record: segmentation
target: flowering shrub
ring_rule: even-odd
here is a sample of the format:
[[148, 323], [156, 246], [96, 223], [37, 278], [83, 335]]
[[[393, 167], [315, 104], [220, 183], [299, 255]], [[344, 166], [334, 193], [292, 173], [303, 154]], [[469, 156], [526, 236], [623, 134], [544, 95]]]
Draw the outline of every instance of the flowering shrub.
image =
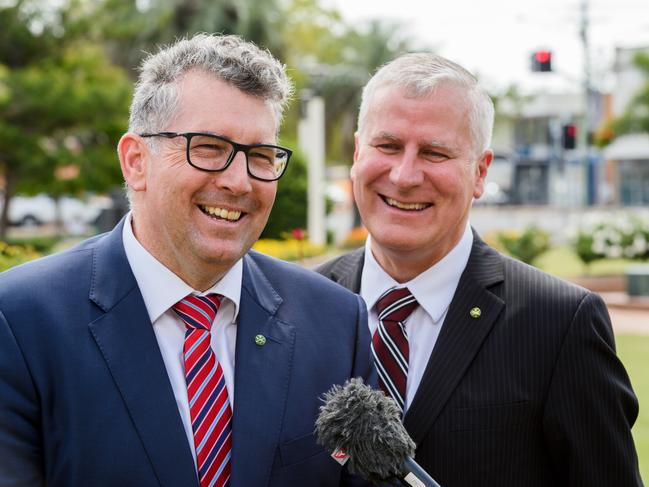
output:
[[368, 235], [368, 232], [366, 228], [362, 226], [358, 226], [350, 230], [341, 246], [344, 249], [355, 249], [364, 245]]
[[496, 233], [495, 237], [502, 249], [514, 257], [526, 263], [530, 264], [539, 256], [550, 248], [550, 237], [549, 233], [535, 226], [529, 226], [522, 231], [516, 230], [506, 230]]
[[298, 260], [319, 255], [325, 252], [325, 247], [312, 244], [308, 240], [291, 238], [286, 240], [264, 239], [260, 239], [253, 245], [253, 249], [259, 252], [284, 260]]
[[14, 266], [35, 259], [41, 255], [32, 248], [18, 245], [10, 245], [0, 240], [0, 271], [6, 270]]
[[581, 260], [586, 264], [598, 259], [613, 258], [623, 258], [639, 260], [645, 260], [649, 258], [649, 220], [634, 214], [621, 214], [616, 215], [589, 215], [577, 228], [573, 237], [573, 243], [575, 251]]

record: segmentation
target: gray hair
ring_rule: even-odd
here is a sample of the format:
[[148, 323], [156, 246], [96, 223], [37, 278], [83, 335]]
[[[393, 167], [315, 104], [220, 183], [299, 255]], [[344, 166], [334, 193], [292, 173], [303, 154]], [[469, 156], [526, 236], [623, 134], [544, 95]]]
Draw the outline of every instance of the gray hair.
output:
[[409, 53], [401, 56], [381, 67], [368, 82], [363, 90], [358, 119], [358, 131], [361, 133], [373, 96], [378, 89], [390, 85], [406, 89], [411, 96], [418, 98], [430, 95], [436, 87], [443, 84], [457, 87], [464, 90], [469, 104], [469, 125], [474, 151], [477, 155], [490, 147], [494, 120], [494, 105], [488, 94], [478, 83], [477, 79], [467, 70], [455, 63], [438, 55], [430, 53]]
[[185, 73], [193, 69], [200, 69], [212, 74], [246, 93], [266, 101], [272, 108], [276, 116], [278, 129], [282, 118], [283, 110], [292, 93], [292, 84], [286, 75], [284, 66], [267, 51], [234, 35], [220, 35], [198, 34], [189, 39], [182, 39], [171, 45], [164, 47], [144, 60], [141, 66], [139, 79], [136, 85], [130, 110], [129, 131], [137, 133], [152, 132], [164, 130], [176, 112], [179, 96], [177, 83]]

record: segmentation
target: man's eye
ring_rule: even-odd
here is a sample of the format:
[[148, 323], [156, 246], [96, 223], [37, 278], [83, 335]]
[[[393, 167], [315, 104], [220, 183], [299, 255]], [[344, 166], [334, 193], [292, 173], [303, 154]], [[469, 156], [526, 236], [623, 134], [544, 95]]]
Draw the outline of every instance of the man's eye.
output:
[[251, 151], [247, 154], [249, 159], [253, 159], [258, 162], [264, 162], [269, 163], [275, 160], [273, 156], [270, 152], [266, 151]]
[[426, 150], [428, 151], [422, 151], [422, 156], [428, 159], [436, 160], [436, 161], [449, 159], [447, 155], [443, 153], [431, 150]]
[[384, 152], [396, 152], [396, 151], [400, 150], [400, 146], [398, 144], [390, 143], [384, 143], [382, 144], [376, 144], [375, 147], [380, 150]]
[[202, 152], [223, 152], [224, 148], [221, 146], [214, 144], [209, 144], [205, 143], [207, 144], [202, 144], [196, 145], [191, 147], [191, 151]]

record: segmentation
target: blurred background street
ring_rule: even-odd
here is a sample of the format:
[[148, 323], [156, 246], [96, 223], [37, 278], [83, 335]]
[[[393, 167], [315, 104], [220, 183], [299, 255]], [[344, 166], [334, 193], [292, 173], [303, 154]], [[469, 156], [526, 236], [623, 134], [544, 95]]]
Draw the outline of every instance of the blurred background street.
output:
[[649, 324], [649, 5], [646, 0], [495, 0], [486, 4], [459, 0], [443, 5], [415, 0], [191, 0], [135, 0], [0, 0], [0, 270], [67, 248], [85, 237], [110, 230], [128, 210], [115, 148], [128, 123], [128, 106], [139, 62], [157, 46], [200, 31], [238, 34], [268, 49], [286, 64], [297, 88], [280, 135], [281, 144], [295, 149], [266, 228], [255, 249], [309, 267], [364, 243], [366, 233], [354, 206], [349, 177], [361, 88], [378, 66], [407, 51], [427, 50], [442, 54], [472, 70], [489, 91], [497, 108], [493, 144], [496, 156], [488, 173], [485, 195], [474, 203], [470, 221], [484, 240], [504, 253], [602, 294], [609, 308], [620, 352], [641, 402], [640, 417], [634, 428], [644, 478], [649, 478]]

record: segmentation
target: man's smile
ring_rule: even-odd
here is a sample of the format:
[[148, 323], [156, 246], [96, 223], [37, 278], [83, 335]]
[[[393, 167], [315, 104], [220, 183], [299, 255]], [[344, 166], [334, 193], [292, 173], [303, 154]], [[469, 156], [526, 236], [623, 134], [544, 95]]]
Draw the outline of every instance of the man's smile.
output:
[[241, 218], [242, 212], [237, 210], [229, 210], [224, 208], [202, 205], [198, 205], [198, 206], [202, 212], [212, 217], [220, 219], [224, 219], [230, 221], [237, 221]]
[[420, 211], [432, 206], [430, 203], [412, 203], [402, 202], [398, 200], [381, 195], [381, 197], [389, 206], [397, 208], [403, 210], [416, 211]]

